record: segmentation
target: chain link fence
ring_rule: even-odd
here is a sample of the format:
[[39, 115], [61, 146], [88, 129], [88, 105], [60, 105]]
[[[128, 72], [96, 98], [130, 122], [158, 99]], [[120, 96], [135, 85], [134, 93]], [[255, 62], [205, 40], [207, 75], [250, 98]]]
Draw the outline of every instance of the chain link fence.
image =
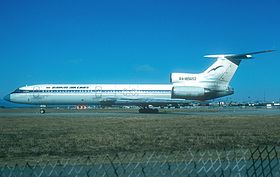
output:
[[55, 162], [41, 161], [34, 163], [27, 162], [23, 165], [5, 165], [0, 168], [0, 177], [18, 177], [22, 176], [41, 177], [95, 177], [232, 177], [275, 177], [280, 176], [279, 154], [279, 148], [275, 147], [260, 147], [253, 149], [217, 150], [199, 151], [195, 151], [191, 149], [187, 151], [177, 151], [166, 153], [152, 152], [154, 153], [139, 153], [135, 154], [129, 153], [121, 153], [113, 155], [99, 155], [91, 157], [87, 157], [78, 159], [59, 160]]

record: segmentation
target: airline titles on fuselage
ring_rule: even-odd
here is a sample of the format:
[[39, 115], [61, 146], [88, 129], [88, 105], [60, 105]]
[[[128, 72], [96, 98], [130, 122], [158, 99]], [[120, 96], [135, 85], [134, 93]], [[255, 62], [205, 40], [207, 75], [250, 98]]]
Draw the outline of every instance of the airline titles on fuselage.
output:
[[65, 86], [55, 86], [51, 87], [45, 87], [48, 89], [52, 88], [53, 89], [69, 89], [67, 88], [72, 89], [87, 89], [90, 87], [86, 86], [69, 86], [71, 87]]

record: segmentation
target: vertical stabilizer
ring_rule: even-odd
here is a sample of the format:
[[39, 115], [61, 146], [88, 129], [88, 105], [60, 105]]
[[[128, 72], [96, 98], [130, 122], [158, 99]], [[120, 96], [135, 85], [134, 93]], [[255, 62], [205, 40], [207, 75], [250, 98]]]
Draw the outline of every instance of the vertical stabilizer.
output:
[[211, 65], [207, 70], [202, 73], [203, 77], [208, 81], [214, 81], [218, 83], [216, 84], [221, 84], [227, 87], [229, 83], [233, 77], [237, 69], [240, 64], [241, 60], [246, 59], [253, 59], [252, 55], [262, 53], [271, 52], [274, 50], [265, 50], [267, 51], [262, 51], [249, 53], [241, 54], [231, 54], [211, 55], [207, 55], [203, 57], [212, 58], [217, 58], [216, 62]]
[[214, 81], [218, 82], [222, 84], [228, 85], [228, 84], [232, 78], [238, 67], [241, 61], [242, 60], [229, 60], [226, 58], [222, 56], [220, 56], [216, 59], [218, 60], [210, 66], [207, 70], [202, 73], [202, 74], [206, 80], [210, 81]]

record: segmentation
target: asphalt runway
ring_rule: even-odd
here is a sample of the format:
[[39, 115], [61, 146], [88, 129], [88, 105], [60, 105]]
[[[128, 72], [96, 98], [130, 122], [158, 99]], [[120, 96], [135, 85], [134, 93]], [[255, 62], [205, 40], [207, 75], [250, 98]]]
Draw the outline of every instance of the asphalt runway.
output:
[[248, 116], [261, 115], [265, 116], [272, 115], [280, 115], [280, 108], [245, 108], [233, 107], [231, 108], [227, 107], [223, 108], [219, 108], [213, 107], [215, 108], [204, 107], [206, 108], [174, 109], [160, 109], [160, 113], [156, 114], [150, 113], [138, 113], [138, 109], [95, 109], [81, 110], [61, 109], [47, 108], [45, 114], [39, 114], [39, 108], [14, 108], [0, 109], [0, 118], [7, 117], [15, 118], [20, 117], [58, 117], [62, 118], [73, 117], [85, 117], [85, 116], [94, 118], [95, 117], [100, 117], [107, 118], [105, 117], [114, 118], [124, 118], [133, 116], [134, 117], [150, 117], [151, 115], [154, 117], [169, 117], [170, 115], [175, 116], [200, 115], [205, 116], [209, 115], [210, 116], [243, 116], [241, 115]]

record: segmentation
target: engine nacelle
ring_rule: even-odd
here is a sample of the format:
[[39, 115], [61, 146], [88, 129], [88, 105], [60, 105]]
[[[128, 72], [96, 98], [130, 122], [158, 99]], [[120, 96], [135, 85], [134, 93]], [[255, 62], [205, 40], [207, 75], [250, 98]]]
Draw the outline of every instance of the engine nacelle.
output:
[[210, 91], [211, 90], [200, 87], [190, 86], [174, 86], [172, 89], [172, 98], [183, 99], [201, 100], [206, 94], [210, 92]]
[[192, 81], [196, 81], [198, 78], [197, 79], [198, 75], [198, 74], [181, 73], [171, 73], [170, 76], [170, 82], [173, 83], [185, 82]]

